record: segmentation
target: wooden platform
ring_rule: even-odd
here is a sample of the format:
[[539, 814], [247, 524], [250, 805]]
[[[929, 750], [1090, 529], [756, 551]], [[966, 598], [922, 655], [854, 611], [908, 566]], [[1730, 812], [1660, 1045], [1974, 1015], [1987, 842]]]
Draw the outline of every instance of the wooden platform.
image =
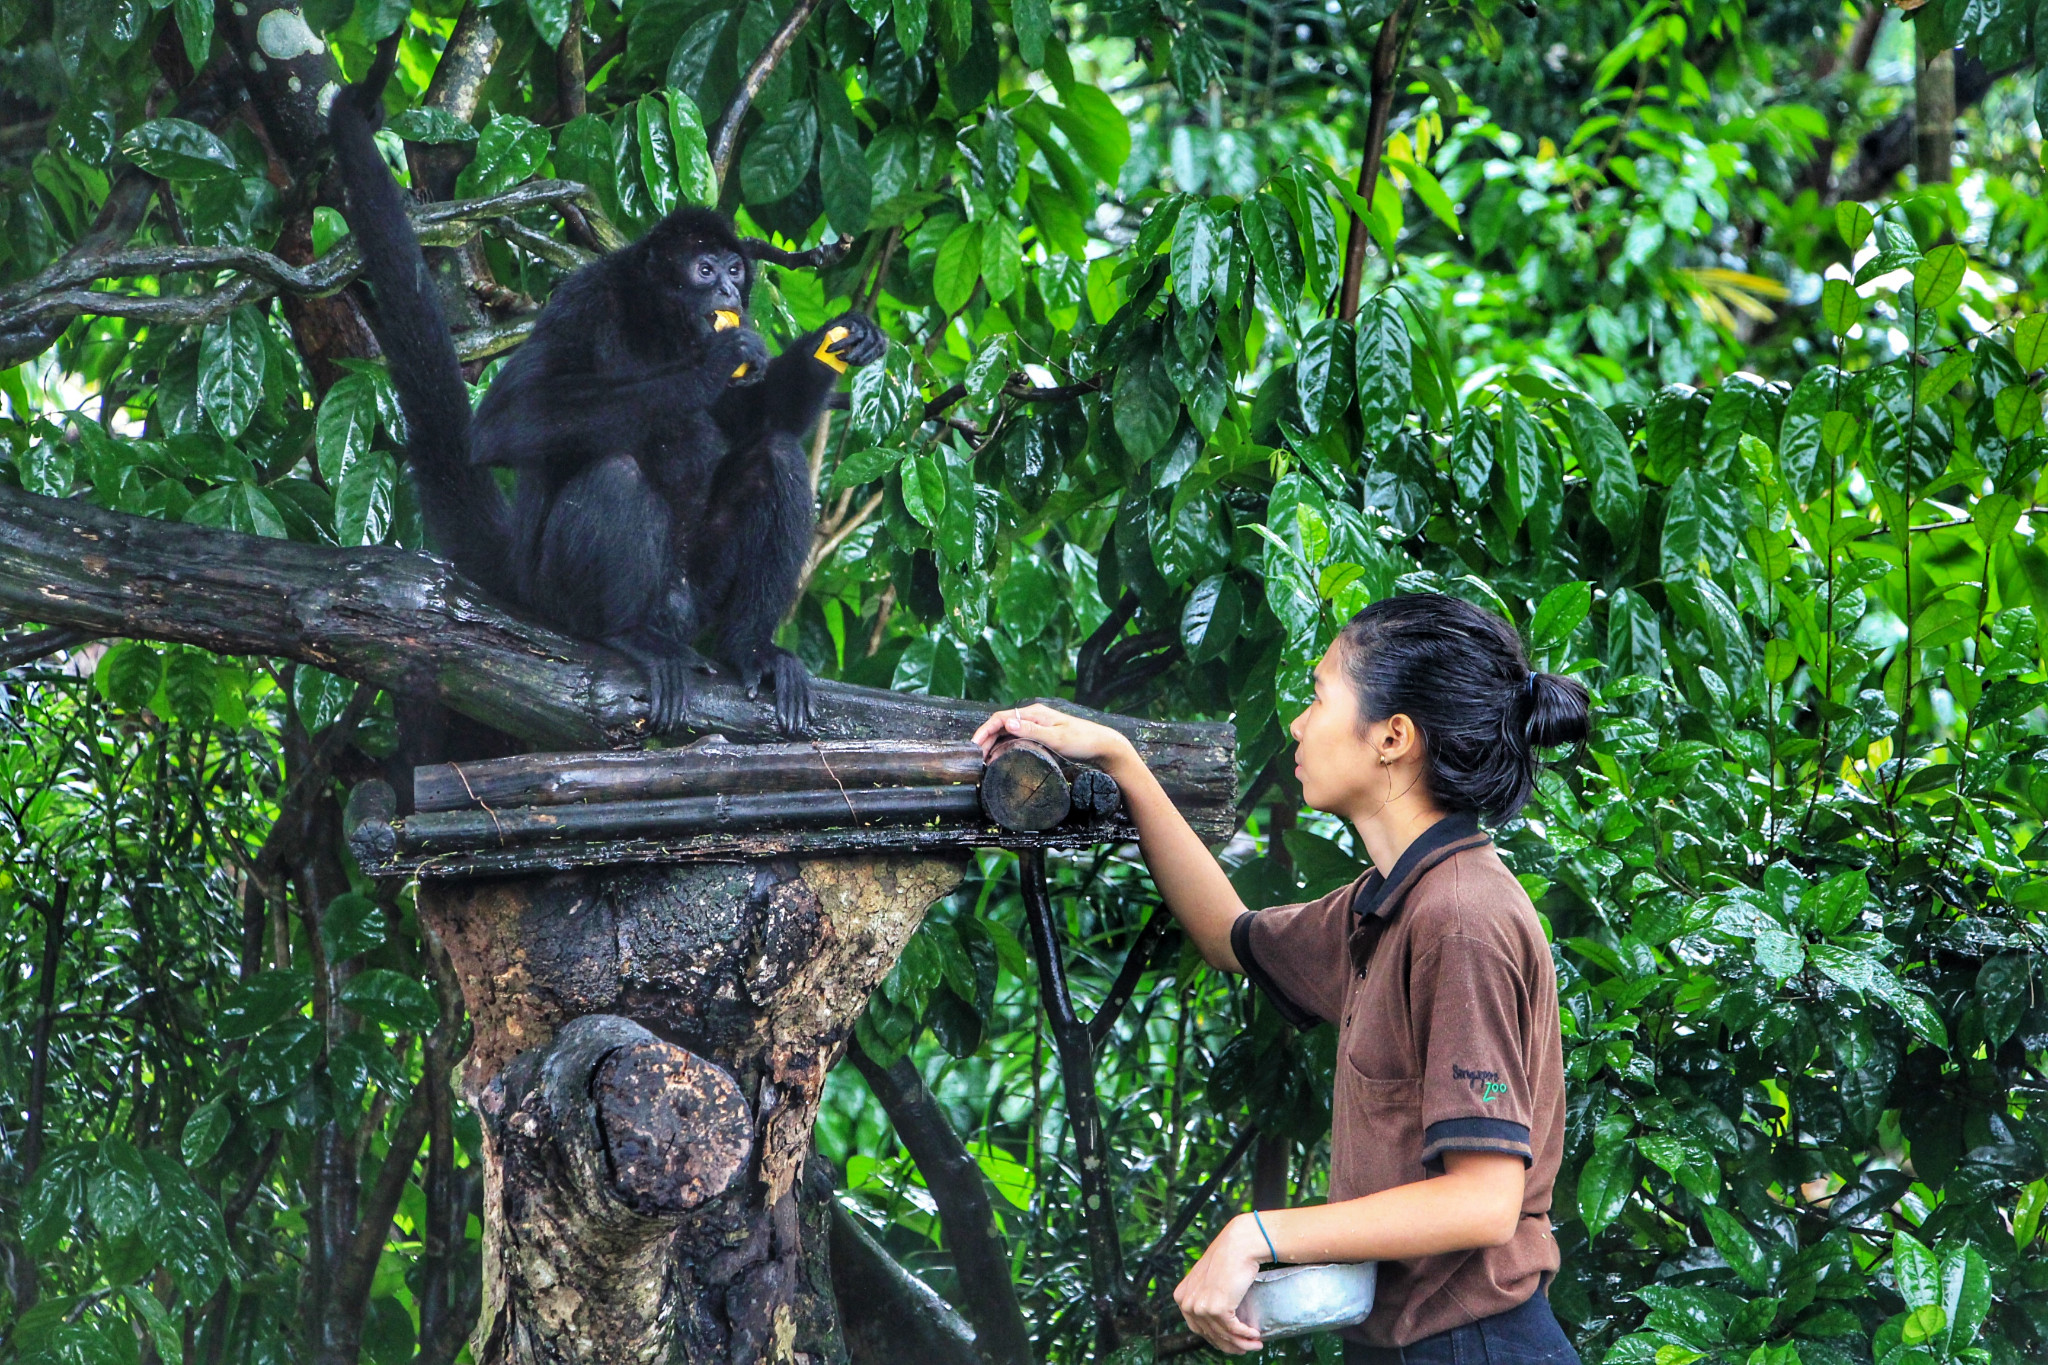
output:
[[[986, 760], [971, 743], [910, 739], [733, 745], [715, 737], [680, 749], [531, 755], [415, 769], [415, 810], [400, 816], [394, 791], [382, 781], [363, 783], [350, 797], [346, 822], [353, 853], [368, 874], [439, 878], [508, 875], [620, 864], [747, 860], [782, 855], [984, 848], [1073, 848], [1135, 840], [1115, 782], [1102, 772], [1062, 762], [1038, 745], [1008, 739]], [[1227, 726], [1148, 726], [1139, 743], [1167, 789], [1205, 839], [1226, 839], [1235, 828], [1234, 736]]]

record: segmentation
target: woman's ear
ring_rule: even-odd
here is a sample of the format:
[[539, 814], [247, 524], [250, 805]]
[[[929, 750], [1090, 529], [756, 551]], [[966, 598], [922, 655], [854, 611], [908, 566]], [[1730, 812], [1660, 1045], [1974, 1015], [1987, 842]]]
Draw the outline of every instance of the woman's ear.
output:
[[1381, 762], [1389, 764], [1420, 756], [1422, 742], [1420, 729], [1406, 713], [1397, 713], [1386, 721], [1375, 746]]

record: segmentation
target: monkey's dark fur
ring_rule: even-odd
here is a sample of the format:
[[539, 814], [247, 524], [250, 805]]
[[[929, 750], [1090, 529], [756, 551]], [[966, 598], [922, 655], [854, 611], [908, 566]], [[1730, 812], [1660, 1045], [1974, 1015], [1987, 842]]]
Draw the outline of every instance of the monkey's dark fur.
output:
[[[692, 670], [713, 667], [692, 647], [702, 636], [751, 691], [772, 678], [779, 725], [796, 734], [810, 723], [810, 680], [800, 660], [771, 643], [778, 622], [793, 601], [815, 528], [803, 435], [816, 424], [839, 374], [814, 356], [825, 328], [801, 339], [772, 360], [744, 319], [757, 259], [804, 265], [813, 260], [736, 236], [728, 219], [707, 209], [679, 208], [639, 241], [581, 269], [555, 289], [529, 338], [500, 372], [472, 419], [458, 360], [400, 194], [373, 141], [393, 49], [388, 44], [365, 80], [336, 97], [329, 117], [334, 153], [375, 306], [373, 329], [386, 355], [408, 426], [408, 456], [429, 535], [462, 573], [561, 629], [625, 652], [647, 670], [654, 728], [667, 732], [686, 721]], [[831, 352], [856, 366], [880, 358], [887, 340], [868, 317], [849, 312], [827, 325], [848, 330]], [[509, 507], [489, 470], [495, 464], [518, 470], [518, 494]], [[716, 312], [739, 313], [741, 326], [716, 331]]]

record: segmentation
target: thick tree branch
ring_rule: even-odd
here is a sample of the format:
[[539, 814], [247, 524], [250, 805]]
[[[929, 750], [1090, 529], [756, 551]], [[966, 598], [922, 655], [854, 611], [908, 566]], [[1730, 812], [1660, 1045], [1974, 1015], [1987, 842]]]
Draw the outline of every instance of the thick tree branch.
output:
[[[340, 550], [123, 515], [76, 500], [54, 500], [0, 487], [0, 609], [28, 621], [108, 635], [192, 643], [222, 653], [292, 658], [400, 694], [435, 698], [473, 719], [546, 748], [587, 749], [636, 745], [648, 736], [643, 673], [623, 659], [512, 615], [435, 559], [382, 547]], [[1159, 723], [1094, 713], [1129, 736], [1201, 833], [1219, 839], [1234, 831], [1234, 737], [1228, 725]], [[820, 680], [815, 739], [967, 739], [988, 713], [987, 703], [909, 695]], [[777, 737], [771, 696], [750, 697], [734, 682], [701, 683], [690, 717], [691, 730], [742, 739]]]
[[725, 183], [736, 146], [738, 131], [752, 103], [823, 0], [799, 0], [788, 17], [747, 70], [722, 117], [712, 142], [712, 159], [715, 176], [722, 187]]
[[[1380, 26], [1370, 71], [1370, 99], [1357, 192], [1366, 205], [1372, 204], [1379, 174], [1386, 133], [1397, 91], [1396, 79], [1407, 34], [1407, 22], [1410, 0], [1398, 0]], [[1363, 218], [1355, 214], [1349, 228], [1337, 316], [1348, 321], [1355, 317], [1358, 309], [1368, 230]]]
[[1076, 1015], [1066, 980], [1060, 936], [1048, 890], [1044, 850], [1032, 849], [1020, 854], [1020, 871], [1041, 998], [1061, 1068], [1062, 1092], [1080, 1178], [1081, 1208], [1098, 1329], [1098, 1349], [1105, 1354], [1117, 1348], [1117, 1322], [1129, 1297], [1118, 1230], [1111, 1154], [1103, 1138], [1089, 1031]]
[[1109, 1036], [1118, 1018], [1132, 996], [1138, 983], [1173, 922], [1171, 914], [1162, 906], [1153, 909], [1130, 948], [1115, 981], [1088, 1025], [1091, 1046], [1098, 1049]]
[[848, 1048], [848, 1057], [883, 1106], [936, 1203], [947, 1248], [953, 1253], [964, 1313], [975, 1328], [975, 1343], [986, 1365], [1035, 1365], [1032, 1343], [1013, 1284], [1008, 1250], [997, 1228], [981, 1167], [955, 1132], [908, 1056], [885, 1068], [878, 1065], [856, 1045]]

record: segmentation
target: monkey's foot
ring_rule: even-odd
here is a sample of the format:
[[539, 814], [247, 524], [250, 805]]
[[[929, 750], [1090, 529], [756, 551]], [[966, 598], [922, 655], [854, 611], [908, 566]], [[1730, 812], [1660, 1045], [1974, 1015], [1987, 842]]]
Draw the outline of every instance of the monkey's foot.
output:
[[756, 696], [763, 680], [772, 680], [775, 693], [775, 709], [778, 728], [790, 736], [802, 736], [808, 732], [814, 720], [811, 680], [806, 667], [794, 654], [775, 646], [770, 646], [741, 661], [738, 670], [739, 678], [751, 699]]
[[641, 666], [648, 682], [650, 732], [657, 735], [672, 734], [687, 727], [695, 688], [692, 674], [700, 670], [708, 673], [715, 671], [709, 661], [692, 649], [677, 653], [654, 654], [637, 650], [626, 650]]

